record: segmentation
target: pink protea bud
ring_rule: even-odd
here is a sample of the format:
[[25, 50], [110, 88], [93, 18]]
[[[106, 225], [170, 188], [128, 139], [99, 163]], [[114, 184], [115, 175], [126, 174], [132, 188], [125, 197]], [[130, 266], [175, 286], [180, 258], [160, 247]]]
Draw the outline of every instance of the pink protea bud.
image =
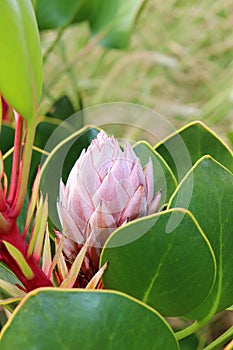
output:
[[[108, 137], [104, 131], [100, 131], [96, 139], [91, 144], [86, 151], [84, 150], [74, 165], [68, 178], [66, 186], [61, 180], [59, 200], [57, 206], [60, 220], [63, 228], [63, 232], [67, 238], [76, 243], [76, 248], [84, 244], [88, 236], [91, 234], [93, 246], [88, 252], [90, 260], [92, 259], [96, 269], [98, 268], [98, 259], [101, 248], [110, 234], [118, 227], [128, 222], [140, 217], [155, 213], [158, 209], [161, 196], [161, 192], [154, 194], [154, 181], [153, 166], [150, 158], [147, 164], [143, 169], [140, 163], [130, 144], [127, 141], [124, 150], [121, 149], [117, 141], [113, 136]], [[74, 254], [65, 249], [64, 253], [69, 261]], [[73, 242], [69, 247], [74, 247]]]

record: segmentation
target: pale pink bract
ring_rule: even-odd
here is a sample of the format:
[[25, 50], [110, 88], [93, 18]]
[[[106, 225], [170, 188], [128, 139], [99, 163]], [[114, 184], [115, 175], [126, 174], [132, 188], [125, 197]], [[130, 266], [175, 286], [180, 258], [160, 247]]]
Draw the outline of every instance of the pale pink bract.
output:
[[137, 218], [155, 213], [158, 209], [161, 196], [161, 192], [154, 194], [154, 178], [152, 161], [149, 159], [147, 164], [143, 169], [139, 160], [128, 141], [125, 145], [124, 150], [121, 150], [117, 140], [112, 136], [108, 137], [104, 131], [100, 131], [87, 150], [83, 151], [71, 170], [65, 186], [61, 179], [58, 206], [59, 217], [63, 228], [63, 232], [67, 238], [64, 249], [64, 253], [69, 259], [75, 255], [75, 241], [79, 246], [85, 243], [87, 238], [91, 233], [93, 237], [92, 243], [95, 248], [97, 256], [99, 256], [99, 252], [109, 235], [120, 226]]

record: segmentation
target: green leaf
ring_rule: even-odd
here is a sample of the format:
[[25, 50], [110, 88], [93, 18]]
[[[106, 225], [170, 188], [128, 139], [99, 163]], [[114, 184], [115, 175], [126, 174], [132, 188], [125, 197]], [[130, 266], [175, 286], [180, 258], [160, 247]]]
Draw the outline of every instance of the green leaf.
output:
[[0, 49], [1, 53], [0, 58], [0, 90], [7, 102], [20, 114], [28, 120], [31, 120], [36, 114], [38, 104], [40, 99], [42, 86], [42, 59], [38, 29], [31, 1], [27, 0], [6, 0], [1, 2], [0, 21]]
[[23, 297], [25, 296], [25, 292], [24, 292], [20, 289], [14, 285], [4, 280], [0, 279], [0, 289], [4, 291], [5, 293], [10, 295], [12, 296]]
[[[7, 152], [13, 147], [14, 143], [14, 130], [12, 127], [3, 124], [1, 129], [0, 132], [0, 149], [3, 155], [4, 156], [6, 152]], [[4, 159], [4, 171], [6, 174], [8, 179], [8, 183], [9, 183], [12, 170], [12, 154], [9, 155], [9, 156]]]
[[201, 122], [197, 121], [189, 124], [172, 135], [170, 136], [155, 147], [156, 151], [163, 157], [171, 168], [177, 178], [181, 180], [187, 172], [199, 159], [205, 155], [210, 155], [230, 170], [233, 171], [233, 156], [232, 152], [223, 142], [219, 137], [204, 124]]
[[48, 116], [52, 118], [57, 118], [61, 120], [64, 120], [76, 112], [68, 96], [62, 96], [57, 100], [48, 112], [47, 115]]
[[[16, 284], [20, 286], [22, 286], [21, 282], [18, 279], [3, 263], [0, 263], [0, 305], [4, 304], [4, 300], [5, 301], [7, 302], [7, 308], [9, 311], [13, 311], [15, 307], [16, 307], [19, 300], [15, 301], [14, 297], [19, 298], [19, 299], [24, 297], [25, 293], [20, 289], [16, 286]], [[8, 304], [9, 300], [11, 304]]]
[[72, 22], [74, 16], [79, 10], [83, 1], [81, 0], [49, 0], [51, 1], [43, 0], [36, 0], [36, 13], [38, 24], [40, 30], [44, 30], [57, 28], [65, 26], [71, 22]]
[[171, 200], [170, 207], [178, 207], [187, 205], [187, 194], [192, 188], [192, 195], [188, 208], [194, 215], [211, 244], [216, 257], [217, 265], [217, 278], [213, 289], [210, 295], [199, 308], [188, 317], [202, 318], [212, 312], [214, 313], [223, 310], [233, 304], [233, 296], [232, 292], [233, 280], [232, 268], [233, 264], [233, 193], [233, 175], [225, 168], [209, 156], [205, 156], [194, 165], [193, 169], [189, 172], [180, 185]]
[[94, 11], [91, 12], [90, 22], [90, 26], [93, 34], [97, 34], [105, 29], [107, 32], [101, 42], [104, 46], [108, 47], [112, 47], [121, 49], [127, 47], [133, 27], [140, 9], [145, 2], [145, 0], [127, 0], [129, 1], [121, 0], [110, 1], [106, 0], [94, 0], [93, 2], [98, 4], [98, 8]]
[[[21, 282], [18, 279], [3, 263], [0, 263], [0, 280], [4, 280], [4, 281], [9, 283], [13, 285], [17, 284], [22, 286]], [[0, 299], [4, 299], [10, 295], [14, 295], [15, 294], [10, 294], [6, 293], [6, 291], [4, 288], [4, 293], [0, 286]], [[20, 292], [20, 289], [17, 290]]]
[[[106, 288], [119, 290], [135, 297], [153, 307], [166, 316], [178, 316], [194, 309], [206, 298], [213, 284], [215, 276], [215, 259], [209, 244], [190, 212], [180, 209], [161, 212], [154, 215], [136, 220], [116, 230], [110, 237], [103, 248], [100, 265], [108, 261], [109, 265], [103, 277], [103, 283]], [[174, 227], [168, 230], [168, 224], [172, 219], [175, 223]], [[176, 220], [181, 221], [177, 227]]]
[[155, 182], [154, 180], [155, 193], [162, 190], [161, 204], [164, 204], [170, 197], [174, 191], [177, 186], [177, 183], [173, 173], [167, 164], [161, 156], [155, 151], [153, 149], [146, 141], [141, 141], [136, 144], [133, 148], [135, 152], [139, 158], [143, 167], [147, 163], [150, 157], [153, 164], [154, 176]]
[[49, 2], [46, 0], [37, 0], [36, 13], [40, 30], [64, 27], [74, 22], [88, 21], [93, 35], [102, 33], [103, 37], [101, 41], [101, 44], [107, 47], [124, 48], [128, 45], [130, 35], [138, 14], [145, 1], [146, 0], [130, 0], [126, 1], [122, 0], [93, 0], [89, 1], [65, 0], [50, 0]]
[[185, 338], [180, 341], [179, 340], [180, 350], [196, 350], [201, 348], [199, 346], [198, 348], [199, 342], [198, 338], [196, 334], [193, 334]]
[[49, 350], [53, 349], [60, 350], [93, 349], [101, 350], [128, 349], [158, 350], [163, 349], [178, 350], [179, 348], [172, 331], [163, 318], [154, 310], [132, 298], [124, 294], [110, 291], [59, 290], [54, 289], [39, 289], [29, 294], [17, 309], [13, 316], [3, 329], [0, 347], [1, 350], [6, 349], [22, 350], [26, 349], [45, 350]]

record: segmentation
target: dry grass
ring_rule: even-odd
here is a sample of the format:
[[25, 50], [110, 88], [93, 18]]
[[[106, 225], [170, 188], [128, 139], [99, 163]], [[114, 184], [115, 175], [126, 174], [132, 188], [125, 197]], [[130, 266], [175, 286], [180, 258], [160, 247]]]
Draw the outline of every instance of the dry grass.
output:
[[[78, 106], [77, 89], [81, 96], [85, 107], [104, 102], [121, 101], [131, 102], [153, 108], [162, 114], [177, 127], [184, 125], [188, 120], [201, 119], [225, 136], [233, 127], [233, 37], [232, 33], [233, 13], [233, 0], [207, 0], [200, 2], [168, 0], [164, 2], [159, 2], [155, 0], [148, 0], [134, 29], [130, 46], [127, 50], [109, 50], [95, 45], [95, 39], [90, 39], [88, 27], [85, 23], [66, 30], [45, 64], [45, 75], [44, 106], [51, 104], [53, 100], [62, 94], [69, 94]], [[54, 33], [48, 33], [42, 37], [44, 49], [49, 46], [54, 37]]]

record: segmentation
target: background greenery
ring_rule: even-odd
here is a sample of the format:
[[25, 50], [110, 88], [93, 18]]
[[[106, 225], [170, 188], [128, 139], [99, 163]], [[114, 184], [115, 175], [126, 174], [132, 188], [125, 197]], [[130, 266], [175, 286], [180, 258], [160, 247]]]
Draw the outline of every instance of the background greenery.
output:
[[42, 43], [45, 56], [44, 81], [44, 98], [41, 112], [45, 111], [56, 99], [65, 94], [70, 96], [77, 110], [80, 105], [80, 97], [84, 108], [95, 104], [116, 101], [121, 101], [137, 103], [155, 109], [163, 115], [177, 127], [183, 126], [187, 121], [199, 119], [205, 122], [226, 139], [233, 141], [233, 88], [232, 84], [233, 68], [232, 60], [233, 56], [233, 38], [232, 33], [233, 11], [233, 1], [207, 0], [200, 2], [167, 0], [163, 2], [148, 0], [144, 4], [133, 31], [129, 47], [123, 50], [109, 49], [96, 44], [99, 38], [91, 37], [87, 22], [72, 26], [60, 33], [60, 38], [50, 54], [46, 53], [56, 37], [58, 32], [50, 31], [42, 31]]

